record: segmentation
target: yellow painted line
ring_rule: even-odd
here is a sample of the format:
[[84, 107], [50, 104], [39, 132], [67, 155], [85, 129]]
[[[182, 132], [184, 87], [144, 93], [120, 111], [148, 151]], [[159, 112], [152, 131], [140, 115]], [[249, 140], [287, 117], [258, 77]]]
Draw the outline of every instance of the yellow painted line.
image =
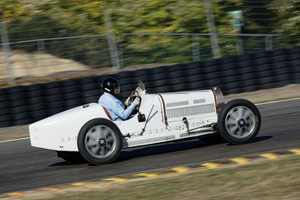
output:
[[290, 149], [292, 150], [288, 150], [291, 152], [297, 154], [295, 155], [300, 155], [300, 149]]
[[15, 193], [10, 193], [7, 195], [14, 196], [21, 197], [25, 196], [25, 193], [17, 192], [13, 192]]
[[90, 183], [83, 182], [80, 182], [71, 184], [73, 186], [81, 186], [89, 184]]
[[259, 156], [264, 157], [270, 160], [277, 159], [278, 157], [278, 155], [274, 153], [266, 153], [264, 154], [259, 154]]
[[44, 191], [57, 191], [60, 189], [56, 188], [41, 188], [37, 190]]
[[249, 159], [243, 158], [232, 158], [234, 159], [229, 159], [232, 161], [238, 164], [245, 164], [249, 163]]
[[101, 180], [107, 181], [111, 181], [121, 183], [121, 182], [125, 182], [127, 180], [123, 178], [106, 178], [108, 179], [103, 179]]
[[157, 174], [145, 173], [140, 173], [138, 174], [134, 174], [134, 176], [140, 176], [148, 178], [152, 178], [157, 177]]
[[189, 168], [187, 167], [175, 167], [170, 169], [178, 173], [185, 173], [189, 171]]
[[203, 166], [210, 169], [212, 169], [217, 168], [221, 165], [217, 163], [208, 162], [210, 163], [206, 163], [200, 164]]

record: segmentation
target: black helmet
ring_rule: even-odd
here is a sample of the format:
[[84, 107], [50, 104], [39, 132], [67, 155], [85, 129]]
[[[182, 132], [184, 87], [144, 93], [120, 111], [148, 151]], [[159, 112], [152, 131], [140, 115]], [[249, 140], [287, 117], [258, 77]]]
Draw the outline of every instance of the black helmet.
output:
[[115, 95], [114, 92], [114, 91], [117, 87], [118, 91], [119, 94], [120, 90], [120, 85], [118, 80], [112, 77], [110, 77], [105, 79], [104, 79], [101, 84], [101, 88], [106, 92], [111, 93], [109, 94]]

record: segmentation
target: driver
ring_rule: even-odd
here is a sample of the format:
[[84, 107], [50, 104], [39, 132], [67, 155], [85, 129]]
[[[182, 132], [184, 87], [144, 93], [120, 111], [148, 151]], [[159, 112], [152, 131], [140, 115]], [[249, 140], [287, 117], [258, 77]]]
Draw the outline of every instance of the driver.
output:
[[[132, 104], [126, 109], [125, 108], [122, 102], [116, 98], [117, 94], [121, 93], [120, 92], [120, 85], [118, 80], [114, 78], [110, 77], [102, 81], [101, 88], [102, 89], [104, 90], [104, 94], [99, 98], [98, 103], [103, 106], [107, 110], [113, 121], [121, 121], [129, 119], [131, 114], [134, 110], [136, 106], [140, 105], [140, 98], [136, 97]], [[128, 102], [128, 98], [127, 101], [125, 102]]]

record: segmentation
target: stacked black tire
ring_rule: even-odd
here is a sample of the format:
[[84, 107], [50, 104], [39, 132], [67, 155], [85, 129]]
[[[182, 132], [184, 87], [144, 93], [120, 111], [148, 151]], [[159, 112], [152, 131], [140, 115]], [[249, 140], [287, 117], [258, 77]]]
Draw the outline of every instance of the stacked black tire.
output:
[[289, 49], [280, 49], [272, 51], [230, 57], [212, 60], [182, 64], [178, 64], [170, 66], [165, 66], [149, 69], [142, 69], [134, 71], [125, 71], [116, 74], [53, 82], [42, 84], [38, 84], [27, 86], [21, 86], [4, 89], [0, 89], [0, 127], [4, 127], [28, 124], [60, 112], [86, 103], [97, 102], [99, 97], [102, 93], [100, 86], [102, 80], [109, 76], [113, 76], [120, 80], [121, 86], [121, 93], [119, 98], [124, 101], [136, 87], [139, 80], [144, 81], [148, 93], [159, 93], [212, 88], [216, 86], [222, 89], [224, 94], [239, 93], [284, 86], [290, 84], [300, 84], [300, 46]]

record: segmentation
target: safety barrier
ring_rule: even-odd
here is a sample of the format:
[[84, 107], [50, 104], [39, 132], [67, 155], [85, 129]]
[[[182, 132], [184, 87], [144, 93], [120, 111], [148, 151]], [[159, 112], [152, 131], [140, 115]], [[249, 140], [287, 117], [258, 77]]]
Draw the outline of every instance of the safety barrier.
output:
[[120, 80], [121, 86], [120, 100], [124, 100], [137, 85], [138, 81], [142, 80], [145, 84], [148, 93], [158, 93], [212, 88], [216, 86], [222, 89], [224, 94], [228, 94], [253, 91], [261, 89], [275, 88], [287, 85], [300, 83], [300, 46], [288, 49], [282, 49], [238, 56], [227, 57], [219, 59], [168, 66], [164, 66], [150, 69], [142, 69], [135, 71], [125, 71], [115, 74], [53, 82], [42, 84], [37, 84], [26, 86], [20, 86], [4, 89], [0, 89], [0, 127], [4, 127], [28, 124], [68, 109], [84, 104], [92, 102], [97, 102], [99, 97], [102, 93], [100, 86], [101, 81], [108, 76], [113, 76]]

